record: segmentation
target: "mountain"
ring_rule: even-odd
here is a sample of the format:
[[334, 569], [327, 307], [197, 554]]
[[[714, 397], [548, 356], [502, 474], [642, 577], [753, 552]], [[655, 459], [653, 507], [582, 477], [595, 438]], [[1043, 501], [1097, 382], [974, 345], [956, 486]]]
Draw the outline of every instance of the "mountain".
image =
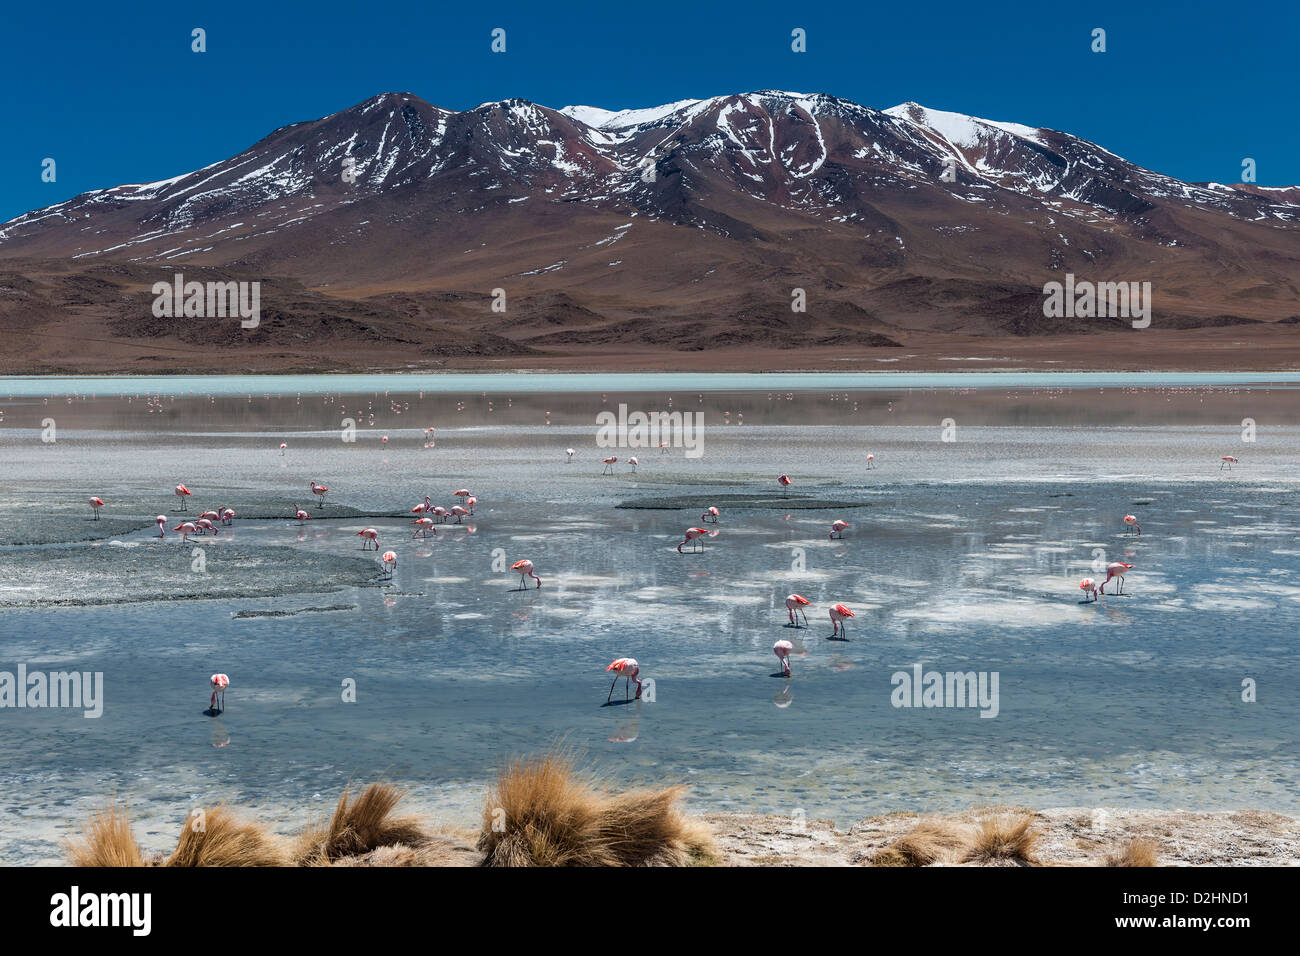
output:
[[[1300, 188], [1186, 183], [1140, 167], [1068, 133], [938, 111], [911, 102], [882, 111], [824, 94], [759, 91], [622, 111], [575, 105], [556, 110], [516, 98], [454, 113], [404, 93], [387, 93], [325, 118], [282, 127], [233, 158], [169, 180], [92, 191], [0, 225], [0, 327], [27, 340], [4, 354], [2, 370], [80, 368], [88, 360], [77, 341], [103, 341], [105, 363], [156, 369], [188, 357], [197, 369], [214, 367], [209, 345], [249, 367], [414, 367], [465, 363], [578, 364], [616, 353], [652, 364], [697, 352], [696, 367], [733, 352], [739, 367], [794, 367], [845, 355], [870, 361], [942, 352], [1045, 353], [1043, 342], [1088, 339], [1088, 352], [1174, 349], [1212, 347], [1250, 325], [1252, 337], [1294, 337], [1295, 325], [1276, 322], [1300, 313]], [[149, 287], [179, 271], [188, 279], [261, 281], [263, 321], [257, 326], [153, 317]], [[1068, 273], [1081, 280], [1152, 282], [1154, 321], [1138, 340], [1128, 320], [1045, 318], [1042, 285]], [[804, 290], [807, 312], [790, 309], [795, 288]], [[507, 297], [504, 313], [491, 308], [498, 288]]]

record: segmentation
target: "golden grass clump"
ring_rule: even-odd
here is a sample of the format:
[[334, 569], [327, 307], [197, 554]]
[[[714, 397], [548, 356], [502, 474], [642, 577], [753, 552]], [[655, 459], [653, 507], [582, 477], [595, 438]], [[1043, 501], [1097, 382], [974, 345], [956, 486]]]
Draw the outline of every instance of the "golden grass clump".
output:
[[973, 837], [968, 827], [939, 820], [922, 822], [872, 858], [872, 866], [925, 867], [938, 862], [959, 862], [973, 850]]
[[[375, 783], [368, 786], [355, 801], [349, 802], [349, 790], [346, 786], [329, 822], [311, 827], [298, 837], [293, 854], [294, 860], [300, 865], [328, 865], [346, 858], [360, 857], [386, 847], [401, 847], [414, 853], [431, 839], [419, 818], [408, 816], [394, 816], [394, 810], [405, 794], [403, 790], [388, 784]], [[408, 862], [409, 856], [396, 850], [382, 858], [405, 862], [373, 865], [421, 865]]]
[[486, 801], [478, 848], [484, 855], [484, 866], [679, 866], [713, 861], [712, 840], [704, 824], [686, 818], [677, 806], [686, 789], [680, 785], [659, 790], [611, 794], [575, 771], [572, 758], [562, 752], [512, 761], [500, 774]]
[[202, 818], [188, 819], [182, 829], [176, 848], [162, 865], [170, 867], [265, 867], [286, 866], [289, 861], [280, 843], [259, 824], [242, 822], [236, 818], [222, 805], [204, 811]]
[[974, 844], [966, 858], [967, 862], [1017, 861], [1027, 863], [1036, 863], [1033, 852], [1039, 838], [1038, 832], [1032, 829], [1033, 815], [1027, 814], [1017, 817], [993, 816], [980, 821]]
[[1158, 866], [1158, 845], [1155, 840], [1147, 838], [1136, 838], [1131, 840], [1118, 852], [1108, 854], [1105, 860], [1105, 865], [1109, 867], [1153, 867]]
[[85, 867], [141, 867], [146, 865], [143, 855], [133, 836], [127, 810], [111, 801], [101, 810], [94, 813], [84, 824], [82, 836], [66, 841], [65, 850], [71, 865]]

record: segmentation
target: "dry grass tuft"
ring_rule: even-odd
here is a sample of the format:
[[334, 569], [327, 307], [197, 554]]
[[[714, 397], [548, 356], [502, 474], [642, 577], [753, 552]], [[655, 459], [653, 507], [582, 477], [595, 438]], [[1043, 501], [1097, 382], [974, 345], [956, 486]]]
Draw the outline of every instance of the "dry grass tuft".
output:
[[967, 862], [1016, 861], [1027, 863], [1035, 863], [1033, 852], [1039, 838], [1039, 833], [1031, 828], [1035, 818], [1027, 814], [1017, 817], [995, 816], [980, 821], [974, 845], [965, 858]]
[[[355, 801], [349, 803], [349, 790], [345, 787], [332, 817], [328, 823], [311, 827], [298, 837], [293, 854], [294, 860], [300, 865], [329, 865], [337, 861], [364, 856], [380, 849], [402, 847], [414, 853], [430, 841], [430, 836], [422, 822], [414, 816], [394, 816], [394, 810], [405, 794], [403, 790], [389, 784], [376, 783], [368, 786]], [[404, 863], [370, 865], [421, 865]], [[402, 855], [394, 853], [393, 860]]]
[[478, 848], [485, 856], [483, 866], [632, 866], [708, 864], [715, 860], [711, 837], [703, 823], [686, 819], [677, 806], [686, 789], [679, 786], [660, 790], [610, 794], [576, 771], [571, 757], [565, 753], [554, 753], [535, 758], [514, 760], [501, 773], [486, 800]]
[[183, 827], [176, 848], [162, 865], [172, 867], [231, 867], [284, 866], [290, 864], [287, 855], [278, 841], [259, 825], [239, 821], [223, 806], [218, 806], [204, 812], [201, 829], [197, 827], [198, 819], [187, 820]]
[[973, 849], [973, 838], [969, 828], [939, 820], [922, 822], [872, 858], [872, 866], [920, 867], [928, 866], [938, 862], [958, 862], [967, 856]]
[[110, 802], [101, 810], [96, 812], [84, 823], [82, 837], [66, 841], [65, 850], [71, 865], [85, 867], [140, 867], [146, 864], [140, 849], [134, 838], [126, 808]]
[[1136, 838], [1129, 841], [1120, 852], [1107, 854], [1104, 865], [1108, 867], [1154, 867], [1159, 865], [1158, 858], [1158, 844], [1155, 840], [1147, 838]]

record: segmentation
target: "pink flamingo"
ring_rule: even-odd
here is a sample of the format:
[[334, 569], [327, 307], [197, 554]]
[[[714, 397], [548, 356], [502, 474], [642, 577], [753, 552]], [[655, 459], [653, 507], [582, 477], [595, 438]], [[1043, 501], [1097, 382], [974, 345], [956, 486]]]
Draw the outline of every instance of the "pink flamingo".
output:
[[1225, 465], [1227, 466], [1230, 472], [1233, 464], [1239, 463], [1239, 459], [1232, 456], [1222, 456], [1220, 470], [1222, 471]]
[[[225, 689], [229, 686], [230, 681], [227, 675], [220, 673], [211, 675], [210, 682], [213, 689], [210, 701], [210, 710], [214, 715], [218, 713], [224, 712], [225, 707], [224, 698]], [[217, 707], [218, 698], [220, 698], [221, 708]]]
[[163, 538], [165, 537], [165, 524], [167, 519], [165, 515], [158, 515], [155, 520], [156, 523], [159, 529], [159, 533], [158, 537]]
[[791, 676], [788, 658], [793, 650], [793, 643], [785, 639], [774, 642], [773, 651], [778, 658], [783, 672], [783, 676], [787, 677]]
[[477, 503], [477, 497], [472, 495], [465, 498], [464, 502], [469, 514], [474, 515], [474, 509]]
[[89, 503], [92, 508], [94, 515], [94, 520], [100, 520], [99, 509], [105, 505], [101, 497], [95, 496], [89, 499]]
[[1121, 562], [1113, 562], [1107, 565], [1107, 576], [1105, 580], [1099, 588], [1099, 593], [1104, 594], [1104, 587], [1113, 578], [1117, 579], [1116, 594], [1124, 594], [1123, 588], [1126, 572], [1134, 567], [1134, 565]]
[[472, 513], [460, 505], [454, 505], [450, 510], [449, 514], [456, 516], [456, 523], [458, 524], [462, 523], [463, 517]]
[[866, 458], [866, 467], [868, 471], [874, 469], [874, 454], [868, 454]]
[[213, 524], [210, 518], [198, 518], [196, 522], [198, 530], [198, 534], [202, 535], [210, 532], [216, 536], [219, 532]]
[[311, 492], [318, 497], [318, 509], [323, 507], [324, 498], [329, 489], [325, 485], [318, 485], [314, 479], [311, 483]]
[[710, 506], [701, 516], [701, 522], [717, 523], [720, 513], [718, 508], [714, 506]]
[[467, 498], [471, 496], [471, 492], [467, 489], [462, 488], [453, 492], [453, 496], [459, 498], [463, 499]]
[[1141, 535], [1141, 530], [1138, 524], [1138, 519], [1133, 514], [1127, 514], [1123, 520], [1126, 525], [1136, 530], [1136, 534]]
[[617, 456], [612, 456], [602, 459], [603, 464], [605, 465], [605, 468], [601, 474], [613, 474], [612, 470], [613, 466], [618, 460]]
[[389, 439], [390, 438], [386, 435], [385, 435], [381, 437], [381, 442], [384, 446], [388, 443]]
[[638, 679], [639, 669], [639, 663], [633, 658], [620, 658], [615, 660], [606, 668], [607, 672], [614, 672], [615, 676], [606, 700], [608, 704], [618, 677], [625, 677], [625, 701], [630, 687], [630, 682], [637, 682], [638, 688], [636, 699], [640, 699], [642, 691], [642, 682]]
[[843, 622], [848, 618], [856, 617], [853, 611], [843, 604], [836, 604], [830, 610], [829, 615], [833, 625], [833, 632], [832, 637], [840, 636], [847, 641], [847, 634], [846, 627]]
[[1097, 600], [1098, 594], [1098, 588], [1093, 578], [1083, 578], [1079, 584], [1079, 588], [1085, 592], [1085, 599], [1084, 603]]
[[526, 590], [526, 578], [531, 577], [537, 581], [537, 588], [539, 589], [541, 585], [541, 580], [534, 572], [534, 563], [530, 560], [525, 559], [516, 562], [511, 566], [511, 570], [519, 573], [521, 578], [519, 590]]
[[635, 473], [639, 462], [637, 457], [631, 457], [628, 460], [628, 464], [631, 466], [631, 470]]
[[439, 518], [440, 518], [444, 524], [450, 513], [443, 507], [434, 505], [432, 509], [432, 513]]
[[193, 494], [184, 484], [178, 484], [174, 490], [175, 495], [180, 498], [180, 508], [183, 512], [187, 510], [186, 503], [186, 498]]
[[391, 551], [386, 551], [382, 557], [382, 561], [385, 568], [387, 578], [392, 579], [397, 563], [397, 556], [395, 552]]
[[433, 510], [429, 496], [426, 495], [423, 502], [416, 505], [410, 509], [410, 513], [421, 514], [430, 512]]
[[206, 519], [208, 520], [219, 519], [220, 517], [219, 511], [209, 510], [198, 515], [196, 520]]
[[566, 449], [567, 459], [571, 463], [576, 453], [573, 448]]
[[372, 528], [366, 528], [356, 533], [357, 536], [361, 536], [363, 540], [362, 546], [364, 550], [369, 550], [370, 543], [374, 542], [374, 550], [378, 551], [377, 534], [377, 530]]
[[699, 548], [693, 548], [692, 554], [702, 547], [702, 542], [696, 540], [709, 533], [707, 529], [696, 527], [691, 527], [685, 533], [685, 537], [683, 541], [676, 546], [679, 553], [683, 553], [682, 550], [683, 545], [695, 541]]
[[287, 443], [281, 443], [279, 448], [283, 457], [287, 448]]
[[797, 627], [799, 626], [798, 622], [796, 618], [796, 613], [804, 618], [804, 626], [808, 624], [805, 612], [801, 608], [808, 606], [811, 602], [806, 598], [798, 594], [790, 594], [785, 600], [790, 625]]
[[182, 541], [188, 541], [188, 536], [197, 533], [196, 525], [192, 522], [184, 522], [172, 529], [175, 531], [180, 531], [182, 534]]
[[668, 447], [665, 441], [660, 441], [658, 445], [660, 450], [661, 456], [668, 453]]
[[832, 530], [829, 536], [832, 539], [843, 537], [843, 531], [851, 526], [849, 522], [842, 520], [835, 520], [832, 525]]
[[[433, 526], [433, 519], [426, 517], [415, 519], [413, 523], [416, 527], [412, 535], [413, 538], [419, 536], [423, 538], [427, 538], [427, 534], [431, 529], [436, 536], [436, 530]], [[378, 549], [376, 544], [376, 550]]]
[[232, 524], [233, 519], [237, 517], [237, 513], [232, 509], [226, 508], [221, 511], [221, 523], [228, 526]]
[[780, 486], [785, 487], [789, 487], [792, 483], [791, 479], [787, 475], [783, 474], [777, 479]]
[[311, 516], [308, 512], [295, 505], [295, 519], [301, 522], [302, 521], [310, 520]]

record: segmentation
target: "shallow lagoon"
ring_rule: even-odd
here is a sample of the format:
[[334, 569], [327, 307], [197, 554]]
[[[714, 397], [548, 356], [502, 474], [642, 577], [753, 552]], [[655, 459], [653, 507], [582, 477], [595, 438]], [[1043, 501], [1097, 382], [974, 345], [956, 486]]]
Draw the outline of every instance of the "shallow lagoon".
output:
[[[1294, 634], [1300, 615], [1296, 442], [1291, 389], [909, 389], [876, 393], [639, 391], [537, 396], [488, 390], [432, 393], [257, 395], [15, 396], [0, 426], [0, 519], [9, 527], [51, 521], [62, 544], [0, 548], [0, 668], [103, 670], [107, 701], [98, 721], [65, 711], [0, 710], [0, 861], [56, 862], [58, 839], [112, 791], [126, 798], [149, 846], [167, 848], [190, 807], [224, 798], [291, 827], [329, 809], [343, 783], [386, 777], [410, 786], [418, 808], [454, 823], [474, 821], [485, 782], [504, 758], [564, 741], [618, 784], [690, 783], [696, 808], [762, 810], [853, 822], [875, 811], [952, 809], [990, 802], [1051, 806], [1256, 807], [1298, 813]], [[704, 457], [639, 449], [640, 469], [603, 477], [595, 440], [594, 413], [622, 402], [652, 411], [668, 406], [705, 412]], [[983, 720], [976, 709], [894, 709], [890, 676], [921, 661], [927, 669], [999, 672], [999, 716]], [[184, 480], [202, 509], [226, 503], [247, 515], [225, 536], [189, 545], [151, 538], [153, 514], [177, 515], [170, 487]], [[460, 486], [480, 496], [476, 516], [419, 542], [399, 515], [427, 493], [445, 506]], [[607, 662], [634, 655], [655, 684], [655, 700], [602, 707]], [[1100, 556], [1135, 564], [1126, 595], [1081, 606], [1077, 583]], [[678, 556], [673, 546], [713, 498], [746, 497], [753, 507], [728, 507], [702, 555]], [[354, 580], [362, 526], [400, 554], [392, 584]], [[546, 583], [540, 591], [514, 592], [518, 578], [493, 567], [528, 556]], [[783, 596], [796, 590], [813, 600], [808, 630], [786, 629]], [[830, 642], [826, 606], [840, 600], [856, 610], [847, 642]], [[310, 480], [332, 487], [320, 517], [301, 526], [289, 519], [293, 503], [310, 509]], [[226, 714], [206, 718], [208, 674], [230, 674]], [[302, 555], [289, 579], [239, 554]], [[793, 679], [780, 680], [771, 644], [794, 640]], [[112, 531], [97, 533], [84, 498], [103, 495]], [[201, 599], [206, 579], [235, 594], [274, 589], [272, 596]], [[678, 510], [618, 507], [667, 497], [694, 502]], [[142, 600], [113, 577], [125, 566], [153, 599]], [[358, 421], [357, 442], [344, 444], [337, 429], [343, 413]], [[842, 503], [834, 511], [800, 508], [799, 494]], [[835, 517], [854, 524], [842, 542], [826, 537]], [[58, 441], [40, 442], [41, 419], [58, 420]], [[1259, 421], [1257, 442], [1242, 443], [1242, 418]], [[1258, 681], [1258, 702], [1241, 702], [1242, 679]], [[1143, 535], [1124, 534], [1125, 512], [1139, 514]], [[191, 570], [194, 546], [203, 547], [207, 579]], [[357, 703], [340, 700], [343, 679], [356, 680]], [[942, 441], [942, 419], [954, 418], [956, 441]], [[1217, 468], [1223, 453], [1243, 459], [1232, 472]], [[436, 447], [424, 448], [424, 426], [438, 426]], [[796, 479], [788, 494], [775, 485], [779, 471]], [[44, 562], [40, 548], [74, 553]]]

